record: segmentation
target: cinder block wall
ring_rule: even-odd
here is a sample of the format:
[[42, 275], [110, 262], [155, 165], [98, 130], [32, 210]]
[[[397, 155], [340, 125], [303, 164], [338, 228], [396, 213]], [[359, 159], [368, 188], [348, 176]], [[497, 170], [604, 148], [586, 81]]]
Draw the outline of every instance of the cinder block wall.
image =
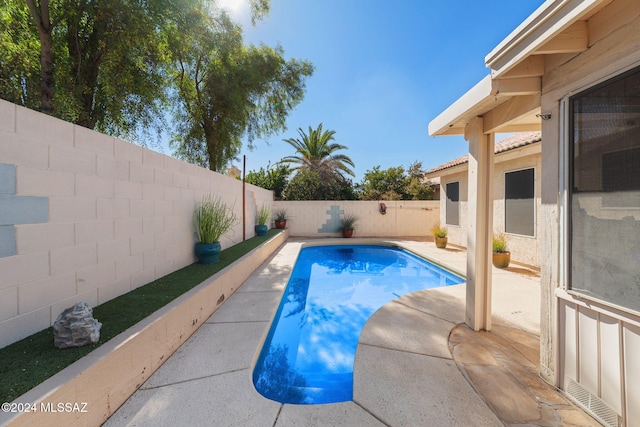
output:
[[[355, 228], [354, 237], [408, 237], [431, 236], [430, 230], [433, 224], [438, 221], [440, 214], [440, 201], [293, 201], [275, 201], [274, 209], [285, 208], [291, 220], [287, 222], [287, 227], [291, 236], [308, 237], [333, 237], [340, 236], [340, 218], [345, 214], [355, 214], [359, 219]], [[380, 212], [380, 203], [384, 203], [387, 211], [383, 216]]]
[[[51, 325], [61, 311], [82, 299], [95, 306], [194, 262], [193, 250], [195, 239], [191, 222], [194, 204], [210, 193], [233, 205], [236, 215], [242, 219], [243, 191], [240, 181], [109, 136], [0, 100], [0, 348]], [[272, 205], [273, 192], [250, 185], [246, 185], [246, 238], [254, 236], [255, 213], [262, 204]], [[243, 239], [241, 222], [228, 238], [222, 237], [223, 249]]]

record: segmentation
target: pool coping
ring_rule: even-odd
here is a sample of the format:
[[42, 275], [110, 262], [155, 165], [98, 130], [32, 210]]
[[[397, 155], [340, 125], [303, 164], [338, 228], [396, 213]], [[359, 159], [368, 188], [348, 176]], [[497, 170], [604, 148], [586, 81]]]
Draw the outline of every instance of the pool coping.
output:
[[306, 239], [305, 243], [302, 244], [301, 248], [313, 246], [346, 245], [376, 245], [393, 247], [404, 250], [420, 258], [422, 258], [449, 272], [461, 277], [466, 283], [466, 273], [442, 262], [403, 245], [397, 242], [403, 242], [403, 240], [397, 239], [369, 238], [365, 237], [361, 237], [357, 238], [349, 238], [348, 240], [337, 238], [329, 238], [315, 241], [311, 239]]
[[[138, 425], [151, 426], [159, 423], [203, 425], [215, 419], [217, 425], [269, 426], [288, 427], [303, 425], [365, 425], [369, 426], [426, 425], [427, 420], [436, 421], [430, 425], [455, 425], [451, 421], [459, 421], [457, 425], [470, 425], [479, 420], [485, 425], [502, 425], [457, 369], [448, 348], [447, 338], [452, 328], [463, 319], [459, 309], [454, 319], [443, 316], [439, 303], [430, 314], [412, 309], [410, 300], [401, 305], [394, 300], [383, 307], [391, 308], [392, 323], [387, 322], [389, 311], [381, 309], [365, 323], [365, 330], [375, 332], [371, 339], [359, 340], [354, 367], [354, 395], [352, 401], [315, 405], [282, 404], [268, 399], [259, 394], [253, 385], [252, 374], [255, 362], [276, 312], [301, 246], [305, 242], [350, 244], [356, 240], [292, 238], [252, 275], [223, 307], [211, 316], [193, 338], [189, 341], [107, 421], [106, 426]], [[460, 261], [449, 264], [460, 269], [465, 265], [460, 253], [435, 251], [433, 243], [395, 239], [367, 238], [364, 243], [390, 241], [421, 255], [446, 255], [441, 261], [449, 263], [452, 255]], [[425, 378], [438, 377], [437, 382], [431, 389], [462, 397], [467, 404], [461, 409], [455, 398], [432, 407], [433, 397], [420, 388]], [[456, 299], [464, 294], [464, 284], [420, 291], [420, 295], [446, 289], [445, 293]], [[406, 336], [412, 334], [411, 342], [426, 345], [418, 352], [398, 346], [396, 338]], [[428, 338], [422, 334], [431, 321], [441, 326]], [[245, 337], [241, 343], [233, 340], [240, 332]], [[419, 322], [401, 320], [407, 314]], [[394, 330], [398, 320], [407, 327]], [[391, 373], [391, 377], [381, 378], [383, 372]], [[376, 343], [376, 336], [385, 340]]]
[[[365, 237], [353, 238], [331, 238], [315, 239], [304, 239], [297, 251], [296, 258], [289, 272], [285, 287], [282, 291], [279, 301], [271, 318], [268, 323], [257, 350], [252, 359], [250, 368], [253, 376], [255, 375], [255, 370], [258, 363], [261, 359], [265, 344], [270, 337], [274, 323], [280, 318], [281, 312], [281, 305], [286, 293], [291, 280], [291, 276], [299, 260], [300, 253], [306, 248], [329, 246], [378, 246], [396, 249], [435, 266], [449, 274], [459, 277], [463, 281], [445, 286], [436, 286], [432, 289], [444, 287], [465, 285], [466, 281], [466, 275], [454, 268], [417, 251], [409, 248], [400, 241], [377, 238], [369, 238]], [[328, 402], [308, 403], [279, 402], [283, 404], [306, 405], [317, 405], [338, 404], [346, 402], [353, 401], [353, 386], [351, 399]], [[371, 314], [365, 323], [373, 316], [375, 312], [392, 302], [400, 299], [407, 294], [403, 294], [394, 298], [381, 306]], [[259, 394], [263, 395], [256, 385], [254, 377], [254, 386]], [[421, 288], [421, 290], [410, 292], [410, 294], [426, 290]], [[356, 347], [361, 343], [359, 338]], [[355, 367], [355, 351], [354, 353], [354, 369]], [[364, 329], [364, 325], [360, 332]], [[353, 377], [353, 369], [351, 374]]]
[[[245, 427], [343, 426], [466, 425], [490, 426], [519, 425], [559, 425], [557, 419], [574, 420], [580, 411], [566, 412], [571, 405], [560, 400], [560, 405], [549, 412], [548, 399], [537, 399], [542, 388], [547, 396], [558, 393], [555, 389], [521, 381], [512, 363], [502, 377], [517, 374], [513, 381], [501, 382], [500, 399], [493, 399], [496, 375], [505, 357], [530, 367], [535, 378], [538, 345], [540, 285], [538, 276], [523, 275], [520, 269], [504, 270], [494, 269], [494, 331], [462, 334], [465, 312], [465, 285], [455, 285], [407, 294], [383, 306], [366, 323], [359, 341], [354, 368], [354, 399], [348, 402], [316, 405], [282, 404], [265, 398], [256, 391], [252, 381], [252, 356], [256, 357], [269, 328], [301, 245], [309, 239], [295, 238], [290, 239], [242, 285], [229, 301], [209, 318], [203, 327], [106, 422], [105, 426], [208, 425], [241, 425]], [[435, 256], [453, 267], [461, 269], [466, 265], [466, 252], [456, 249], [439, 250], [427, 240], [389, 239], [428, 258]], [[520, 418], [522, 408], [535, 410], [551, 416], [551, 422], [536, 423], [532, 417]], [[513, 335], [515, 330], [522, 331], [530, 342], [532, 348], [527, 348], [526, 341]], [[498, 349], [495, 359], [487, 355], [487, 349]], [[483, 384], [489, 385], [490, 395], [483, 394]], [[582, 418], [580, 425], [598, 426]], [[509, 404], [514, 396], [523, 397], [517, 403]], [[485, 368], [484, 364], [491, 359], [496, 363]]]
[[[16, 399], [13, 403], [28, 403], [35, 406], [36, 411], [17, 413], [0, 412], [0, 426], [37, 425], [51, 425], [53, 414], [57, 425], [101, 425], [223, 304], [246, 280], [255, 270], [287, 241], [290, 233], [286, 229], [222, 270], [72, 364]], [[59, 403], [78, 403], [78, 411], [55, 411]], [[52, 410], [48, 412], [41, 411], [41, 404]]]

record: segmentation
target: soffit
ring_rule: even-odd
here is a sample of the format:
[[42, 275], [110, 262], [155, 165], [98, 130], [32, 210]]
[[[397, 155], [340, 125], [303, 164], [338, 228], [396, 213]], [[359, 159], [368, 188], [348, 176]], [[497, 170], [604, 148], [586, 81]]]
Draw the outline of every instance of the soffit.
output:
[[541, 130], [540, 107], [541, 80], [545, 70], [545, 55], [576, 55], [588, 48], [588, 24], [586, 20], [613, 0], [548, 0], [541, 6], [485, 57], [485, 62], [492, 72], [429, 123], [429, 135], [463, 135], [465, 128], [472, 118], [480, 116], [486, 119], [484, 133], [534, 131]]
[[[540, 129], [540, 121], [536, 116], [539, 112], [539, 98], [541, 90], [541, 77], [528, 77], [498, 80], [488, 75], [475, 86], [429, 123], [429, 135], [455, 135], [464, 134], [465, 127], [470, 120], [478, 116], [483, 116], [490, 111], [494, 111], [495, 119], [490, 130], [485, 129], [486, 132], [510, 132], [533, 131]], [[520, 97], [527, 102], [514, 101], [515, 97]]]
[[594, 14], [614, 0], [548, 0], [542, 5], [485, 57], [485, 63], [491, 70], [492, 78], [502, 78], [507, 77], [509, 72], [527, 58], [536, 55], [578, 53], [588, 48], [588, 27], [587, 20]]

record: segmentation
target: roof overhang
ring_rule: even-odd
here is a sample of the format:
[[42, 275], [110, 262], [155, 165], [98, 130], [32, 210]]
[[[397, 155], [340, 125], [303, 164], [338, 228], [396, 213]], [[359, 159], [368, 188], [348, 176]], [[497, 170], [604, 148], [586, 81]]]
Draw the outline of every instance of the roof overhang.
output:
[[473, 117], [481, 116], [485, 118], [485, 132], [515, 132], [535, 130], [539, 130], [540, 126], [539, 118], [535, 115], [539, 113], [540, 105], [541, 77], [528, 77], [515, 79], [497, 80], [488, 75], [432, 121], [429, 125], [429, 135], [455, 135], [464, 134], [465, 127]]
[[614, 0], [547, 0], [506, 38], [485, 57], [485, 63], [491, 70], [492, 78], [504, 78], [513, 72], [514, 68], [530, 57], [551, 54], [578, 53], [588, 49], [588, 31], [587, 18]]
[[[539, 155], [541, 152], [541, 137], [540, 132], [531, 132], [527, 133], [519, 133], [499, 141], [495, 141], [494, 160], [496, 164], [523, 158], [534, 155]], [[431, 179], [442, 176], [446, 176], [467, 171], [468, 165], [468, 155], [463, 156], [425, 172], [425, 177]]]
[[485, 57], [485, 62], [490, 71], [488, 75], [439, 115], [429, 123], [429, 134], [434, 136], [463, 134], [466, 126], [472, 118], [480, 116], [484, 118], [484, 133], [532, 131], [541, 129], [540, 108], [541, 80], [545, 70], [545, 56], [550, 55], [576, 55], [588, 48], [588, 18], [614, 0], [547, 0], [494, 49]]

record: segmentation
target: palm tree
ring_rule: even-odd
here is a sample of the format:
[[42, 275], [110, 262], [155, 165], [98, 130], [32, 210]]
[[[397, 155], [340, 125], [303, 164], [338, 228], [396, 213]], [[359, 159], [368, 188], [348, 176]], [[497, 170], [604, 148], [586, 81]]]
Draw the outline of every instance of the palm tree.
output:
[[335, 131], [331, 130], [327, 130], [323, 131], [323, 125], [321, 122], [316, 129], [312, 129], [309, 125], [309, 131], [307, 135], [300, 127], [298, 130], [300, 138], [291, 138], [283, 140], [296, 148], [297, 156], [288, 156], [283, 158], [280, 162], [294, 164], [293, 170], [296, 170], [305, 168], [316, 172], [324, 179], [336, 174], [341, 175], [345, 173], [352, 176], [356, 176], [348, 166], [354, 167], [354, 163], [348, 156], [341, 154], [334, 154], [337, 150], [348, 149], [344, 145], [333, 143]]

